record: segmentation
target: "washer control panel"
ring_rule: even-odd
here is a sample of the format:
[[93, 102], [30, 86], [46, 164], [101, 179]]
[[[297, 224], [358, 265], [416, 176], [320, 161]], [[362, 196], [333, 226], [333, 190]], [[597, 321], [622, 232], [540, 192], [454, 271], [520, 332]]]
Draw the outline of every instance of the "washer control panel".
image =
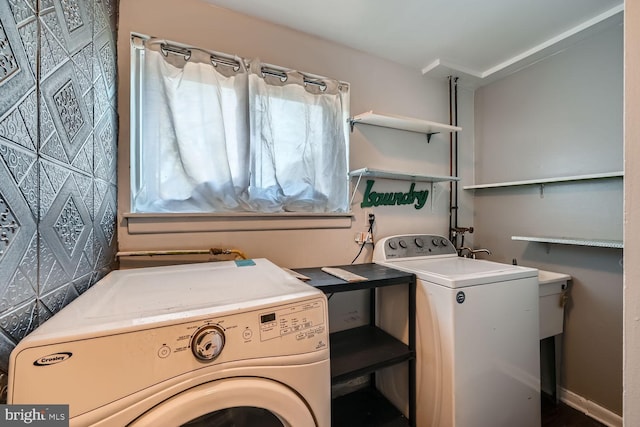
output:
[[377, 253], [374, 253], [374, 259], [381, 260], [442, 255], [458, 255], [454, 246], [447, 238], [438, 235], [422, 234], [414, 235], [400, 235], [387, 237], [378, 242], [375, 249]]

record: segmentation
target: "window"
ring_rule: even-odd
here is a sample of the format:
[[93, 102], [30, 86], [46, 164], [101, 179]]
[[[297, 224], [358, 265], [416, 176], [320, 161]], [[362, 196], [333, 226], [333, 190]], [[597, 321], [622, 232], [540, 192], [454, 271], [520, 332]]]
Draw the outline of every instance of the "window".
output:
[[190, 48], [177, 47], [155, 39], [144, 40], [143, 48], [132, 48], [132, 112], [131, 211], [139, 213], [238, 212], [274, 213], [289, 212], [338, 213], [348, 212], [348, 141], [349, 91], [348, 84], [322, 78], [311, 78], [298, 72], [277, 69], [254, 60], [250, 61]]

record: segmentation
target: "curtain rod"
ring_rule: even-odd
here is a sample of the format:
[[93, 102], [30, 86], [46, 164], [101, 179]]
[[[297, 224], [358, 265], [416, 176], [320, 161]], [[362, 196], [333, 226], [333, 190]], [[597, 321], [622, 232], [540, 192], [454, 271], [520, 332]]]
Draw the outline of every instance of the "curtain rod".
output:
[[[239, 60], [220, 53], [194, 47], [189, 47], [171, 42], [164, 41], [161, 43], [161, 49], [167, 52], [187, 57], [191, 55], [192, 48], [208, 53], [211, 57], [211, 63], [215, 66], [219, 63], [226, 66], [232, 67], [237, 71], [242, 64], [246, 68], [248, 68], [248, 64], [246, 60], [241, 59]], [[263, 76], [268, 75], [279, 78], [284, 82], [287, 78], [287, 71], [293, 70], [280, 69], [273, 66], [263, 66], [261, 68], [261, 72]], [[304, 83], [326, 88], [326, 84], [321, 81], [324, 77], [318, 76], [314, 78], [303, 73], [299, 73], [302, 74]], [[134, 34], [131, 35], [132, 46], [139, 49], [143, 49], [144, 43], [151, 37]], [[339, 86], [349, 88], [349, 83], [339, 81]]]

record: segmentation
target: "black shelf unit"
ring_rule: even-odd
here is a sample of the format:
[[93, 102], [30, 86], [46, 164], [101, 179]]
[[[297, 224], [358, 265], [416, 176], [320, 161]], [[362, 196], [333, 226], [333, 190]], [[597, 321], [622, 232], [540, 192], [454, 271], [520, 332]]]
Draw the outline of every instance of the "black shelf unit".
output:
[[[336, 266], [367, 278], [367, 281], [347, 282], [324, 272], [319, 268], [295, 268], [296, 271], [311, 278], [307, 283], [330, 295], [336, 293], [363, 290], [369, 290], [370, 316], [369, 324], [337, 332], [330, 334], [331, 369], [332, 385], [365, 375], [370, 375], [369, 387], [364, 388], [332, 400], [332, 427], [415, 427], [416, 393], [415, 375], [416, 371], [415, 334], [415, 305], [416, 283], [415, 275], [372, 263]], [[409, 339], [407, 345], [375, 325], [376, 289], [383, 286], [409, 286], [408, 299], [408, 311]], [[379, 369], [400, 363], [407, 363], [409, 375], [408, 396], [409, 417], [407, 418], [380, 393], [375, 389], [375, 372]]]

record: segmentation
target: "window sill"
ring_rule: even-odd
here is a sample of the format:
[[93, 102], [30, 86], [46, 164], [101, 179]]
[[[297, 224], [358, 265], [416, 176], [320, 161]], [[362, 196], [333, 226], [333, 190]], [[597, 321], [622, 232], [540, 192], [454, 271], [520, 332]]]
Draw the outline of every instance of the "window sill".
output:
[[326, 214], [306, 213], [287, 213], [269, 214], [247, 213], [223, 213], [219, 214], [205, 213], [179, 214], [151, 213], [124, 213], [123, 217], [127, 223], [128, 234], [150, 234], [237, 231], [273, 230], [326, 229], [351, 228], [353, 213]]

